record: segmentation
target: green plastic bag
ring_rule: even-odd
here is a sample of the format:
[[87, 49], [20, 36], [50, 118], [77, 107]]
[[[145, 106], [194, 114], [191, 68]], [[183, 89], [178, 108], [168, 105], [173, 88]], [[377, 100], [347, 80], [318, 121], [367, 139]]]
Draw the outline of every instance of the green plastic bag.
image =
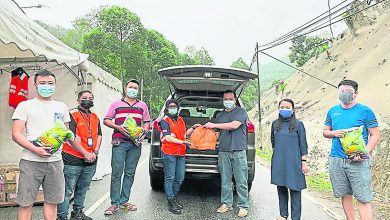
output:
[[344, 130], [346, 131], [346, 132], [343, 137], [339, 138], [341, 142], [343, 149], [345, 152], [348, 158], [352, 159], [353, 158], [357, 155], [359, 155], [362, 159], [366, 159], [369, 158], [368, 153], [366, 149], [366, 147], [363, 136], [363, 126], [359, 126], [361, 127], [356, 127]]
[[51, 149], [47, 151], [49, 152], [48, 153], [52, 154], [58, 151], [62, 145], [67, 139], [71, 139], [72, 140], [74, 139], [74, 135], [72, 131], [68, 130], [63, 121], [59, 119], [55, 119], [55, 126], [47, 131], [36, 139], [33, 143], [35, 145], [39, 147], [51, 147]]
[[134, 141], [135, 140], [139, 138], [142, 134], [143, 130], [141, 127], [138, 127], [136, 122], [134, 118], [129, 115], [130, 116], [127, 116], [123, 124], [123, 126], [127, 129], [129, 133], [130, 139]]

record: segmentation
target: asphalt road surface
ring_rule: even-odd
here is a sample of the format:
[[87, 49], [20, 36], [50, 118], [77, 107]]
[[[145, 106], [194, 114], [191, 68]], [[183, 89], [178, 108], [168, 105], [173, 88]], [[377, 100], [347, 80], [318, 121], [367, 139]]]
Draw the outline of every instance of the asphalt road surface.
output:
[[[185, 182], [179, 197], [180, 202], [184, 205], [184, 209], [181, 215], [175, 215], [170, 213], [167, 209], [167, 202], [164, 192], [157, 192], [152, 190], [149, 183], [148, 164], [149, 145], [145, 143], [143, 147], [141, 158], [139, 162], [134, 183], [131, 194], [130, 202], [137, 205], [138, 210], [133, 212], [127, 212], [120, 210], [112, 216], [108, 217], [104, 216], [104, 210], [110, 206], [109, 192], [110, 182], [110, 176], [106, 176], [101, 180], [92, 182], [91, 187], [87, 194], [85, 212], [95, 220], [100, 220], [143, 219], [149, 220], [186, 219], [238, 219], [236, 210], [223, 214], [216, 213], [216, 209], [220, 206], [220, 191], [217, 183], [207, 181]], [[263, 220], [273, 220], [278, 218], [278, 204], [276, 186], [270, 184], [270, 171], [257, 163], [255, 178], [252, 189], [249, 194], [250, 198], [250, 208], [248, 216], [244, 219]], [[302, 220], [330, 220], [334, 219], [324, 208], [316, 203], [311, 197], [304, 193], [303, 198]], [[10, 207], [6, 208], [0, 208], [0, 220], [6, 220], [17, 219], [17, 207]], [[43, 219], [42, 206], [35, 206], [33, 209], [33, 219]]]

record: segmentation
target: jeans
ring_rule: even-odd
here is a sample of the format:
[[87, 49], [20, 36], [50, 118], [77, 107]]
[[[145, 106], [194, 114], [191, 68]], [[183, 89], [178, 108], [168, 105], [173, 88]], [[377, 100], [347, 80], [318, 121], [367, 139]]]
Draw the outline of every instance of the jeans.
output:
[[87, 190], [89, 189], [92, 179], [96, 171], [96, 165], [82, 166], [64, 165], [65, 189], [65, 193], [64, 200], [65, 201], [57, 205], [57, 216], [61, 218], [67, 218], [70, 204], [70, 199], [72, 194], [74, 193], [74, 198], [73, 211], [81, 211], [84, 207], [84, 202]]
[[232, 175], [233, 175], [236, 183], [236, 189], [238, 197], [238, 201], [237, 204], [238, 208], [249, 209], [248, 188], [248, 172], [246, 152], [244, 149], [240, 151], [229, 152], [219, 151], [218, 156], [218, 162], [219, 170], [221, 177], [221, 202], [227, 205], [230, 209], [233, 205]]
[[183, 156], [177, 156], [169, 155], [162, 153], [162, 159], [164, 166], [164, 184], [165, 192], [169, 200], [170, 199], [171, 199], [177, 195], [184, 180], [185, 176], [185, 157]]
[[[137, 147], [137, 146], [130, 142], [122, 142], [117, 145], [113, 145], [112, 152], [112, 159], [111, 163], [112, 169], [111, 182], [110, 193], [111, 205], [117, 205], [123, 204], [129, 201], [130, 194], [132, 185], [133, 185], [136, 168], [141, 154], [141, 147]], [[123, 180], [121, 179], [123, 174]]]
[[283, 217], [287, 218], [288, 216], [288, 202], [289, 198], [288, 191], [290, 191], [291, 203], [291, 219], [294, 220], [300, 220], [301, 218], [301, 191], [297, 191], [286, 188], [288, 187], [282, 186], [277, 186], [278, 195], [279, 199], [279, 203], [280, 215]]

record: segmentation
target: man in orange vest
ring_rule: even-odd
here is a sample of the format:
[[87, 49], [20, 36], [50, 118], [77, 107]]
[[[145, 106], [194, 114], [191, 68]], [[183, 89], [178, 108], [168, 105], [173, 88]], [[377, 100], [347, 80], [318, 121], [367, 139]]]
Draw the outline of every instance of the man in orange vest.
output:
[[[79, 105], [77, 108], [70, 110], [70, 115], [71, 121], [69, 127], [76, 136], [76, 140], [83, 148], [86, 152], [81, 152], [77, 150], [70, 145], [65, 143], [63, 147], [62, 154], [64, 165], [65, 189], [65, 193], [64, 202], [58, 205], [57, 216], [57, 220], [68, 219], [68, 212], [71, 195], [74, 193], [74, 199], [73, 210], [71, 213], [71, 220], [92, 220], [92, 218], [86, 216], [83, 212], [85, 196], [94, 175], [96, 171], [97, 157], [101, 143], [102, 137], [100, 122], [98, 116], [89, 110], [93, 105], [94, 95], [89, 91], [81, 91], [78, 95], [78, 100]], [[88, 153], [88, 157], [84, 156]], [[85, 158], [92, 158], [90, 159], [83, 159]]]
[[184, 206], [177, 201], [177, 196], [185, 176], [185, 160], [186, 146], [190, 144], [186, 139], [186, 135], [190, 135], [196, 127], [201, 126], [200, 124], [196, 124], [186, 131], [186, 126], [182, 118], [178, 114], [179, 103], [175, 100], [171, 99], [166, 102], [164, 113], [166, 113], [160, 123], [162, 148], [161, 148], [165, 179], [164, 177], [165, 192], [168, 200], [168, 210], [174, 214], [181, 214], [181, 210]]

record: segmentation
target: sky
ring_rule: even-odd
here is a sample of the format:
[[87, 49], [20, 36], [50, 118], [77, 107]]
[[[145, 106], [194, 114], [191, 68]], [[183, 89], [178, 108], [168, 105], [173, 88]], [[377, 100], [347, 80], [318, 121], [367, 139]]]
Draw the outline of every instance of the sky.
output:
[[[58, 25], [68, 28], [72, 28], [72, 22], [75, 18], [83, 16], [102, 5], [117, 5], [125, 7], [139, 16], [144, 26], [149, 29], [154, 29], [160, 32], [169, 40], [175, 43], [181, 52], [186, 46], [193, 45], [198, 49], [202, 47], [206, 48], [218, 66], [230, 66], [232, 62], [241, 57], [249, 64], [254, 53], [256, 43], [264, 44], [292, 30], [324, 12], [328, 9], [328, 0], [281, 0], [277, 1], [267, 0], [147, 0], [66, 0], [15, 0], [21, 7], [32, 6], [41, 4], [49, 7], [24, 9], [27, 15], [34, 20], [41, 20], [52, 25]], [[271, 49], [267, 52], [278, 57], [282, 57], [288, 55], [288, 44]], [[263, 55], [259, 59], [262, 64], [271, 60]], [[343, 0], [330, 0], [331, 6], [336, 5]], [[341, 23], [334, 28], [345, 28]], [[330, 32], [328, 29], [322, 33]]]

